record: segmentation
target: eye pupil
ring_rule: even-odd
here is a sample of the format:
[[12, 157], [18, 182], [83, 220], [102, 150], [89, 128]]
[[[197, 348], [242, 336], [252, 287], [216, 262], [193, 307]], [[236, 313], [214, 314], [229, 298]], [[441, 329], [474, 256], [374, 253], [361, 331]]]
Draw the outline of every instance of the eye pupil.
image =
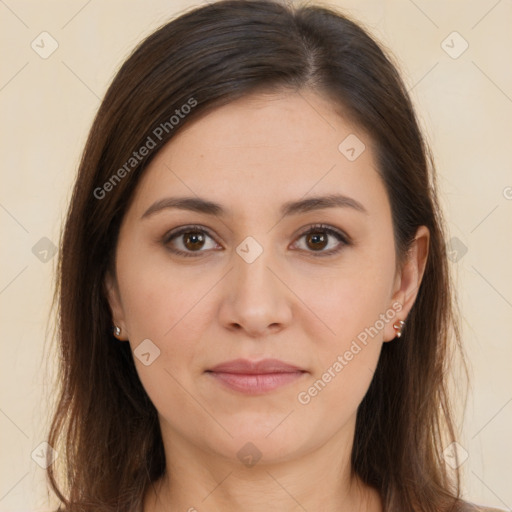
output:
[[[324, 233], [318, 232], [313, 232], [308, 234], [307, 238], [308, 244], [310, 241], [315, 245], [311, 248], [318, 249], [323, 249], [326, 245], [327, 238]], [[316, 245], [320, 243], [320, 246]]]
[[[194, 232], [184, 233], [184, 237], [185, 241], [184, 244], [187, 248], [191, 250], [196, 249], [200, 249], [204, 244], [204, 236], [200, 233]], [[190, 244], [188, 243], [190, 240]]]
[[[198, 256], [202, 254], [206, 254], [212, 251], [205, 251], [206, 238], [213, 238], [201, 227], [191, 226], [187, 226], [188, 229], [183, 229], [165, 236], [161, 242], [172, 252], [181, 256]], [[319, 225], [310, 227], [309, 231], [301, 235], [300, 238], [306, 246], [306, 251], [311, 253], [316, 252], [315, 256], [329, 256], [339, 252], [341, 248], [350, 244], [345, 237], [336, 230], [322, 225]], [[329, 244], [331, 237], [338, 240], [338, 247], [327, 252], [324, 250]], [[173, 248], [174, 240], [178, 240], [183, 249]]]

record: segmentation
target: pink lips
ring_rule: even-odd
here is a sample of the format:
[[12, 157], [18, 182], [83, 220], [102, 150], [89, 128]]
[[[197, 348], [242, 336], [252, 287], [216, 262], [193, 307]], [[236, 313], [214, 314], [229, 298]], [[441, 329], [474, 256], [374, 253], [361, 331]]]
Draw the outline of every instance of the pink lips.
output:
[[285, 363], [276, 359], [267, 359], [255, 362], [242, 359], [237, 359], [220, 364], [206, 371], [224, 385], [233, 390], [247, 394], [260, 394], [272, 391], [300, 378], [307, 372], [299, 367]]

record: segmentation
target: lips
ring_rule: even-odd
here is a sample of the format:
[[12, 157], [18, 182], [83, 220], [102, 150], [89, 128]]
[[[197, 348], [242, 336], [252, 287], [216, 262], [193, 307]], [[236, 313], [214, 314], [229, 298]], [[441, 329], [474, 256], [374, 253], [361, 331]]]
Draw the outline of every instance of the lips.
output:
[[259, 361], [253, 361], [242, 359], [238, 359], [219, 364], [207, 371], [219, 373], [244, 374], [251, 375], [262, 374], [285, 373], [293, 373], [304, 370], [297, 366], [291, 365], [277, 359], [266, 359]]
[[289, 364], [277, 359], [267, 359], [259, 361], [253, 361], [242, 359], [238, 359], [219, 364], [210, 369], [206, 372], [216, 379], [216, 381], [229, 388], [235, 391], [247, 394], [262, 394], [275, 390], [304, 376], [308, 372], [297, 366]]

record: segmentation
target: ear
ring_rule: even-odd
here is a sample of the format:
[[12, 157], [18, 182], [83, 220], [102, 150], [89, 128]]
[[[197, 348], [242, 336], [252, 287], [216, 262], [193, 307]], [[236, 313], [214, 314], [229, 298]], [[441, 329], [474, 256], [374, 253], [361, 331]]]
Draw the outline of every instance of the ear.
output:
[[384, 342], [394, 340], [396, 336], [396, 331], [392, 325], [401, 320], [406, 322], [407, 317], [415, 302], [424, 273], [428, 256], [430, 236], [430, 232], [426, 226], [420, 226], [417, 230], [415, 237], [407, 254], [407, 258], [400, 272], [397, 273], [392, 300], [393, 308], [397, 313], [395, 317], [386, 326], [384, 334]]
[[125, 341], [128, 340], [124, 312], [120, 296], [117, 280], [110, 270], [105, 274], [104, 285], [105, 291], [112, 315], [112, 324], [121, 328], [121, 334], [118, 339]]

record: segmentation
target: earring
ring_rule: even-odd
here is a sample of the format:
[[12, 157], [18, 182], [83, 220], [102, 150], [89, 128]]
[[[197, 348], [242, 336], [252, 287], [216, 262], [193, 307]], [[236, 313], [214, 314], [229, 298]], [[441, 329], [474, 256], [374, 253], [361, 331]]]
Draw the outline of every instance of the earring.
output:
[[118, 338], [121, 334], [121, 328], [115, 325], [113, 327], [113, 332], [114, 336]]
[[396, 323], [392, 326], [397, 330], [396, 337], [400, 338], [402, 334], [402, 330], [404, 325], [405, 325], [405, 322], [401, 320], [399, 320], [398, 323], [399, 325], [396, 324]]

